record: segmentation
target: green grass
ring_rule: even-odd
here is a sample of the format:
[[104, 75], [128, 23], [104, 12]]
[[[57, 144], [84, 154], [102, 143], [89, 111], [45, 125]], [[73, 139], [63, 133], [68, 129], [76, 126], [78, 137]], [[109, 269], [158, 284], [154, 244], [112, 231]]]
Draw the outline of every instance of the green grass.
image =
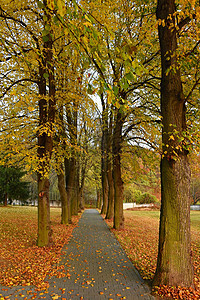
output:
[[200, 233], [200, 211], [191, 211], [191, 225], [192, 229], [198, 230]]
[[140, 210], [136, 211], [128, 211], [127, 209], [127, 212], [133, 214], [135, 216], [142, 217], [146, 217], [155, 218], [159, 219], [160, 213], [161, 212], [157, 210], [155, 211], [141, 211], [143, 210], [139, 211]]
[[[127, 211], [127, 212], [132, 214], [133, 216], [138, 217], [142, 217], [155, 218], [159, 219], [160, 215], [160, 212], [158, 211]], [[200, 233], [200, 211], [192, 211], [190, 212], [191, 220], [191, 228], [194, 230], [198, 230]]]

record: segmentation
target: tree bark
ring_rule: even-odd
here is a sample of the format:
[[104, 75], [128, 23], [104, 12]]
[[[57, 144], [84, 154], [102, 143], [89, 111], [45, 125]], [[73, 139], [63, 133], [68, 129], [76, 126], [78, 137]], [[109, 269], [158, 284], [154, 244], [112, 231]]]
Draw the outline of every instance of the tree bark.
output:
[[108, 187], [107, 170], [107, 165], [106, 161], [105, 152], [106, 151], [102, 150], [102, 160], [101, 175], [102, 187], [103, 203], [101, 211], [101, 214], [105, 214], [107, 213], [108, 201]]
[[114, 125], [113, 138], [113, 169], [114, 191], [114, 228], [117, 229], [122, 229], [124, 226], [123, 202], [123, 183], [121, 175], [121, 156], [122, 138], [122, 134], [123, 120], [122, 115], [118, 109], [117, 109], [115, 121]]
[[97, 190], [97, 206], [96, 206], [99, 210], [101, 206], [101, 193], [99, 188], [97, 186], [96, 192]]
[[74, 157], [70, 158], [65, 158], [65, 162], [64, 160], [65, 166], [65, 177], [66, 187], [68, 199], [68, 205], [69, 219], [69, 223], [73, 222], [72, 221], [71, 218], [74, 213], [74, 192], [76, 180], [76, 166], [75, 164], [76, 162]]
[[68, 103], [65, 108], [66, 108], [66, 114], [70, 139], [71, 147], [71, 157], [65, 159], [65, 168], [66, 186], [69, 202], [69, 219], [71, 223], [71, 216], [75, 214], [78, 214], [78, 197], [77, 176], [77, 167], [76, 152], [75, 147], [77, 144], [77, 124], [78, 110], [76, 101], [74, 101], [71, 105]]
[[[50, 164], [53, 147], [53, 125], [55, 117], [55, 85], [54, 72], [53, 53], [52, 49], [53, 47], [52, 34], [50, 31], [48, 34], [48, 40], [44, 44], [44, 48], [40, 58], [39, 71], [39, 75], [40, 77], [38, 87], [39, 85], [39, 119], [38, 142], [38, 158], [39, 162], [38, 175], [38, 235], [37, 246], [50, 246], [52, 241], [51, 237], [52, 233], [50, 226], [50, 214], [49, 191], [49, 182], [48, 175], [49, 177]], [[44, 28], [47, 23], [51, 26], [51, 17], [48, 13], [48, 11], [44, 9], [44, 13], [46, 17]], [[44, 74], [48, 74], [48, 101], [47, 98], [47, 83]], [[47, 4], [46, 0], [43, 1], [45, 8]]]
[[50, 225], [50, 213], [49, 192], [49, 180], [41, 177], [39, 175], [38, 182], [38, 189], [39, 193], [38, 202], [38, 233], [37, 246], [41, 247], [46, 246], [50, 246], [52, 243], [52, 233]]
[[58, 173], [58, 187], [60, 195], [61, 201], [61, 208], [62, 212], [61, 217], [61, 224], [69, 224], [68, 204], [68, 200], [67, 193], [65, 186], [65, 179], [63, 167], [61, 164], [60, 169], [60, 173]]
[[107, 112], [105, 108], [104, 109], [102, 118], [103, 120], [102, 138], [101, 143], [101, 178], [102, 186], [103, 204], [101, 210], [101, 214], [105, 214], [107, 213], [108, 203], [108, 187], [107, 168], [107, 139], [108, 129]]
[[84, 199], [83, 194], [85, 179], [87, 163], [87, 158], [84, 154], [82, 158], [82, 164], [80, 168], [80, 161], [77, 157], [77, 180], [78, 198], [78, 208], [80, 211], [84, 209]]
[[107, 172], [108, 186], [108, 207], [106, 217], [106, 219], [112, 219], [114, 215], [114, 188], [112, 172], [112, 160], [111, 155], [112, 157], [112, 153], [111, 150], [108, 154]]
[[189, 198], [190, 184], [190, 170], [187, 155], [185, 148], [186, 143], [185, 138], [180, 144], [180, 138], [186, 130], [186, 116], [185, 99], [183, 94], [181, 78], [176, 56], [177, 42], [174, 13], [176, 9], [174, 0], [158, 0], [157, 11], [157, 19], [165, 20], [165, 26], [159, 26], [159, 36], [161, 52], [162, 75], [161, 86], [161, 109], [163, 126], [162, 133], [163, 153], [161, 161], [161, 211], [159, 237], [159, 247], [156, 274], [153, 281], [153, 285], [157, 285], [164, 284], [168, 285], [189, 287], [193, 285], [193, 270], [191, 258], [190, 225], [190, 202]]
[[[50, 234], [51, 230], [50, 227], [50, 215], [49, 192], [49, 179], [44, 177], [47, 176], [46, 172], [48, 173], [49, 168], [51, 149], [50, 150], [51, 141], [46, 142], [50, 137], [47, 136], [47, 133], [42, 131], [42, 133], [38, 132], [38, 158], [39, 162], [38, 179], [38, 234], [37, 245], [41, 247], [44, 246], [49, 246], [50, 242], [49, 237], [50, 239]], [[47, 102], [45, 98], [46, 94], [46, 81], [43, 75], [45, 71], [42, 65], [39, 70], [40, 74], [39, 91], [40, 98], [39, 103], [39, 125], [41, 129], [47, 122]]]
[[113, 115], [111, 111], [111, 113], [109, 125], [107, 139], [107, 171], [108, 189], [108, 207], [106, 217], [106, 219], [112, 219], [114, 215], [114, 186], [112, 172], [112, 141], [113, 121], [112, 122]]

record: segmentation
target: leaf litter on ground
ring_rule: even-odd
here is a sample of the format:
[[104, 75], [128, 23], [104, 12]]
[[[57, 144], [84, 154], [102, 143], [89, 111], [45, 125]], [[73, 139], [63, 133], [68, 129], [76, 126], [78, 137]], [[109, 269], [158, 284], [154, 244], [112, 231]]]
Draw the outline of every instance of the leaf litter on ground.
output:
[[[158, 250], [159, 222], [159, 218], [156, 218], [149, 213], [142, 214], [132, 211], [124, 211], [125, 217], [125, 226], [123, 230], [119, 230], [111, 229], [117, 238], [135, 267], [137, 268], [143, 279], [150, 283], [155, 273]], [[166, 299], [173, 299], [196, 300], [200, 299], [200, 235], [198, 229], [193, 227], [191, 231], [192, 243], [192, 249], [194, 272], [194, 288], [190, 288], [165, 286], [158, 286], [153, 291], [154, 294]], [[106, 220], [107, 224], [112, 228], [113, 220]]]
[[72, 224], [66, 225], [61, 224], [61, 210], [56, 208], [51, 208], [51, 227], [53, 231], [53, 245], [50, 247], [36, 247], [37, 233], [37, 208], [33, 207], [0, 207], [0, 284], [8, 287], [21, 285], [26, 286], [35, 285], [38, 290], [47, 289], [49, 285], [46, 279], [48, 275], [49, 279], [53, 276], [60, 277], [70, 277], [70, 274], [65, 270], [64, 266], [59, 263], [61, 259], [62, 251], [63, 246], [67, 244], [80, 217], [80, 215], [72, 217]]

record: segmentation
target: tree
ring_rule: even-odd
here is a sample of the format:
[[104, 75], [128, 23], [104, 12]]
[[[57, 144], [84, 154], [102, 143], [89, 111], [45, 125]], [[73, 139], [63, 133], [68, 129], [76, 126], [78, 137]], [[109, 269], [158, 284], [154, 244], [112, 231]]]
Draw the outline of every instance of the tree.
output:
[[[188, 18], [177, 24], [176, 21], [176, 7], [175, 0], [158, 0], [157, 7], [157, 17], [159, 24], [158, 28], [161, 53], [162, 76], [161, 83], [161, 103], [162, 125], [163, 123], [162, 133], [163, 153], [161, 161], [161, 210], [159, 240], [159, 248], [156, 273], [154, 279], [153, 284], [158, 285], [162, 284], [189, 287], [193, 285], [193, 271], [191, 258], [190, 227], [190, 202], [189, 198], [190, 186], [190, 170], [188, 160], [188, 152], [185, 146], [186, 144], [185, 133], [187, 128], [186, 121], [186, 107], [181, 78], [180, 68], [178, 64], [177, 53], [177, 38], [179, 30], [188, 22]], [[180, 145], [180, 137], [183, 142]], [[176, 134], [172, 133], [175, 128]]]
[[[98, 75], [99, 81], [99, 95], [101, 98], [103, 110], [102, 117], [102, 176], [102, 192], [104, 201], [103, 205], [102, 212], [107, 213], [108, 203], [112, 196], [108, 199], [107, 195], [110, 189], [112, 192], [112, 184], [108, 185], [108, 166], [112, 168], [112, 176], [114, 183], [114, 227], [118, 229], [122, 228], [124, 220], [123, 215], [123, 184], [121, 170], [121, 158], [124, 136], [123, 134], [127, 125], [127, 120], [130, 120], [130, 114], [135, 117], [134, 122], [128, 124], [127, 135], [135, 127], [140, 124], [138, 117], [142, 104], [146, 103], [146, 107], [149, 105], [147, 88], [149, 92], [155, 86], [154, 83], [157, 79], [151, 70], [157, 71], [157, 65], [155, 62], [158, 54], [155, 48], [157, 44], [155, 37], [151, 34], [154, 30], [151, 22], [149, 22], [152, 12], [148, 5], [144, 5], [139, 1], [119, 1], [108, 5], [96, 3], [83, 4], [85, 12], [87, 9], [90, 22], [97, 28], [99, 43], [95, 50], [91, 51], [84, 45]], [[150, 50], [154, 40], [155, 53]], [[106, 144], [108, 140], [113, 143], [111, 147]], [[143, 119], [147, 118], [147, 111], [143, 115]], [[112, 162], [108, 162], [112, 156]], [[141, 93], [142, 87], [145, 92]], [[149, 67], [149, 72], [146, 71]]]
[[200, 201], [200, 182], [199, 177], [197, 178], [192, 180], [191, 189], [191, 195], [193, 202], [194, 206], [196, 204]]
[[[15, 88], [16, 94], [14, 94], [14, 104], [17, 109], [17, 113], [13, 108], [13, 117], [10, 119], [17, 119], [16, 115], [19, 114], [18, 119], [20, 120], [25, 116], [19, 110], [21, 100], [30, 112], [37, 110], [39, 117], [34, 127], [34, 145], [36, 145], [36, 136], [38, 140], [37, 154], [33, 153], [36, 161], [35, 167], [38, 174], [38, 246], [49, 246], [51, 237], [50, 220], [49, 191], [49, 181], [48, 177], [53, 146], [53, 130], [55, 114], [55, 86], [54, 73], [53, 46], [53, 37], [54, 39], [51, 11], [47, 5], [47, 0], [38, 3], [39, 6], [35, 6], [35, 3], [30, 3], [30, 8], [25, 2], [17, 11], [14, 6], [3, 3], [0, 9], [5, 31], [2, 39], [4, 47], [3, 58], [2, 62], [4, 66], [6, 59], [10, 60], [10, 66], [11, 70], [3, 77], [9, 86], [2, 86], [3, 91], [2, 95], [5, 99], [5, 101], [9, 101], [9, 92]], [[23, 153], [28, 151], [30, 145], [26, 139]], [[28, 91], [28, 96], [22, 101], [20, 94], [20, 88], [23, 96]], [[13, 145], [13, 137], [9, 137], [9, 147]], [[35, 95], [35, 99], [30, 106], [31, 94]], [[20, 137], [15, 135], [12, 129], [12, 133], [15, 137], [14, 140], [20, 140]], [[15, 145], [15, 151], [19, 153], [19, 148]], [[23, 92], [24, 82], [28, 83]], [[29, 126], [32, 120], [29, 113]], [[5, 34], [8, 33], [9, 39]], [[24, 125], [20, 124], [19, 128]], [[26, 35], [26, 42], [24, 38]]]
[[160, 153], [159, 155], [160, 148], [155, 149], [151, 149], [149, 144], [149, 148], [139, 145], [135, 145], [133, 146], [128, 143], [124, 146], [124, 150], [122, 156], [122, 178], [124, 182], [126, 194], [127, 196], [127, 191], [131, 191], [148, 192], [154, 195], [160, 200]]
[[21, 170], [22, 169], [16, 167], [12, 167], [0, 166], [0, 201], [4, 203], [4, 206], [6, 206], [8, 201], [11, 202], [15, 199], [24, 201], [28, 199], [29, 197], [29, 183], [25, 181], [22, 181], [22, 178], [25, 174], [25, 172]]

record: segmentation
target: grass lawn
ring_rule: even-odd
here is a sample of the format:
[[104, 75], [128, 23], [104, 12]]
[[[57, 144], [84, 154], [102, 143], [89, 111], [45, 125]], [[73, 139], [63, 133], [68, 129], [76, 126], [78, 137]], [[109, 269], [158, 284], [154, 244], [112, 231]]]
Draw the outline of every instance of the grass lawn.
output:
[[[130, 211], [128, 210], [124, 213], [128, 216], [130, 216], [131, 213], [133, 217], [140, 216], [138, 217], [151, 218], [155, 218], [159, 220], [160, 214], [160, 212], [156, 210], [157, 211]], [[191, 220], [191, 229], [194, 230], [198, 230], [200, 234], [200, 211], [192, 211], [190, 212]]]
[[51, 208], [51, 224], [53, 231], [53, 246], [40, 248], [36, 246], [37, 234], [37, 207], [10, 207], [0, 207], [0, 284], [5, 286], [22, 285], [34, 285], [40, 289], [48, 288], [48, 282], [44, 282], [47, 275], [51, 277], [54, 275], [60, 277], [65, 276], [69, 276], [69, 274], [64, 273], [64, 266], [58, 266], [58, 264], [61, 254], [62, 247], [67, 243], [79, 218], [78, 216], [72, 218], [73, 223], [67, 226], [60, 224], [61, 220], [61, 208]]
[[[118, 231], [112, 229], [131, 260], [138, 270], [143, 278], [148, 281], [152, 280], [155, 272], [158, 246], [159, 222], [159, 211], [134, 211], [124, 210], [125, 218], [125, 226], [124, 230]], [[163, 287], [158, 288], [155, 292], [161, 296], [168, 297], [171, 299], [200, 299], [200, 211], [191, 211], [191, 225], [192, 245], [192, 249], [195, 275], [194, 278], [195, 290], [183, 288]], [[111, 221], [106, 221], [111, 225]]]

